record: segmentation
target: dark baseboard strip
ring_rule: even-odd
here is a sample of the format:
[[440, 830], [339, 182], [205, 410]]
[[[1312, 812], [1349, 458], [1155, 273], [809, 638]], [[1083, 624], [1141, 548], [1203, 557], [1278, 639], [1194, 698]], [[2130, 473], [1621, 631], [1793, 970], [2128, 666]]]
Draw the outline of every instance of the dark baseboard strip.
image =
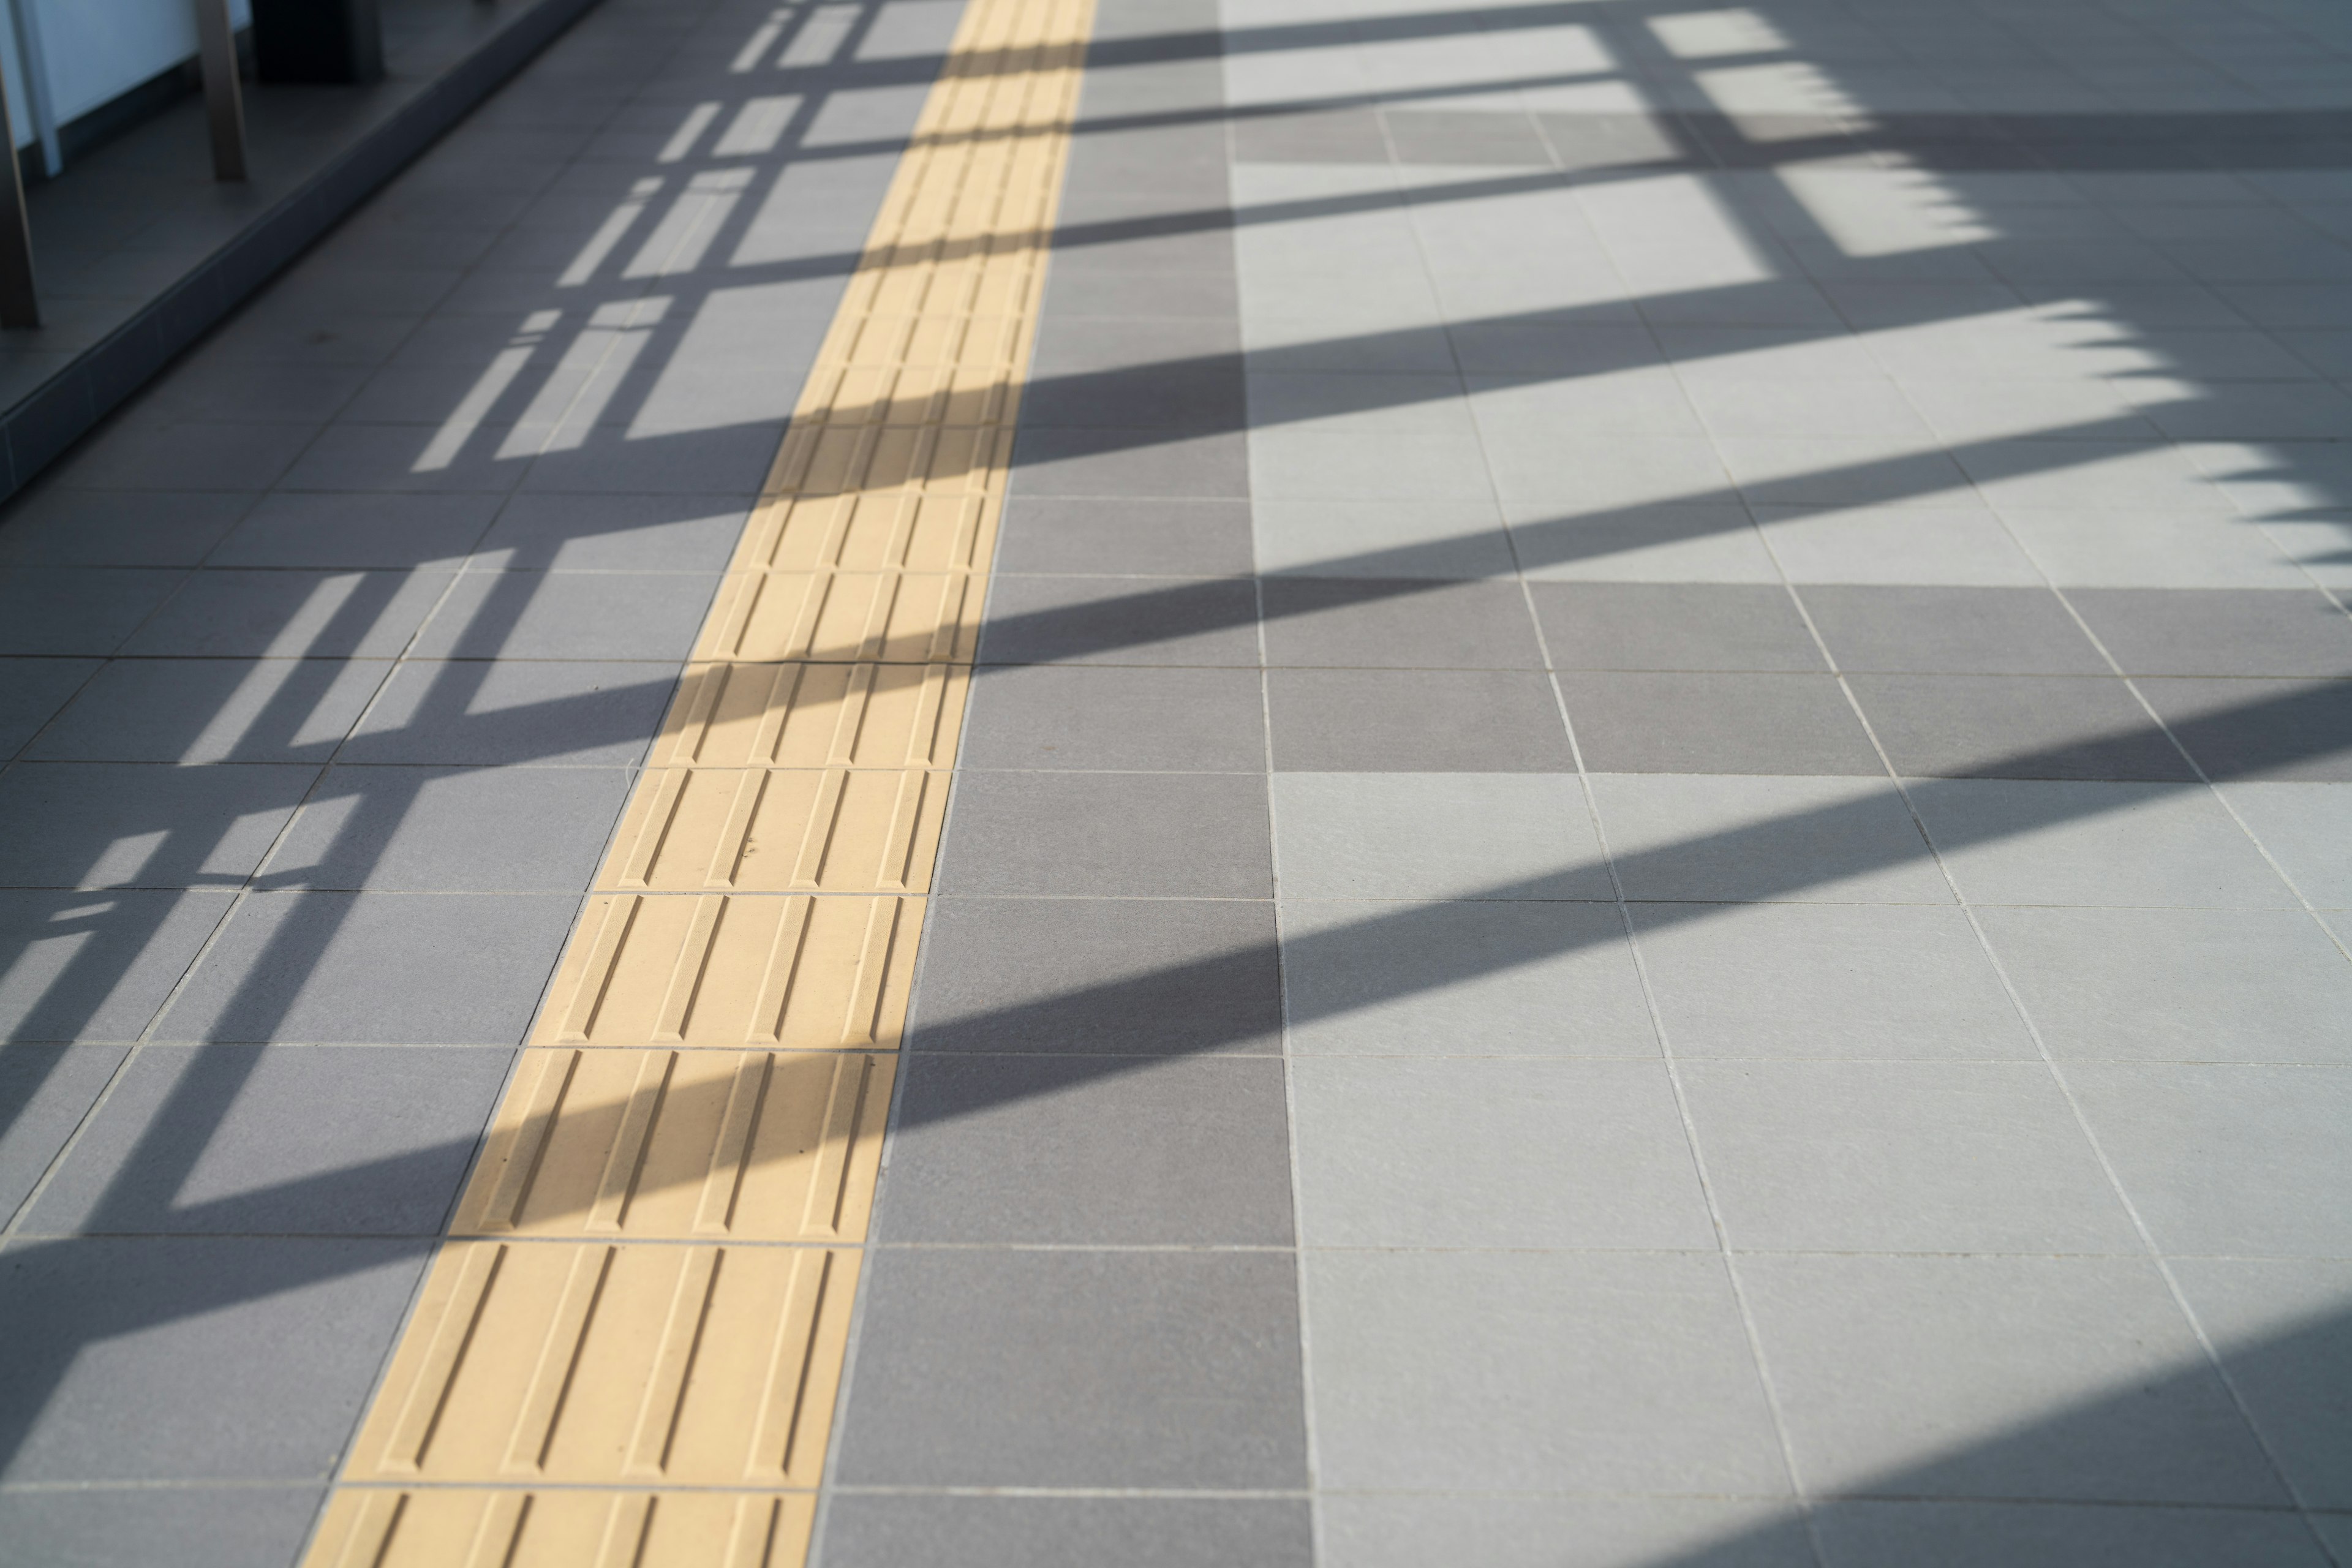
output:
[[242, 232], [0, 417], [0, 500], [16, 492], [80, 437], [428, 147], [598, 2], [594, 0], [538, 0], [537, 4], [374, 126], [304, 184], [264, 212]]

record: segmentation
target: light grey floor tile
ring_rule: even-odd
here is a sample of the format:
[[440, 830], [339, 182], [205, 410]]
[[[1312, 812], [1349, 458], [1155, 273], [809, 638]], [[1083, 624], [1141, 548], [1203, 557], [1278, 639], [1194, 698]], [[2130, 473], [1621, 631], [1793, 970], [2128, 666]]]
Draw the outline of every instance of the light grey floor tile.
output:
[[2241, 518], [2206, 512], [2152, 514], [2143, 511], [2053, 511], [2005, 509], [2006, 525], [2053, 583], [2062, 588], [2297, 588], [2305, 585], [2293, 561], [2258, 525]]
[[1393, 905], [1286, 900], [1280, 910], [1288, 1039], [1293, 1053], [1318, 1056], [1654, 1056], [1656, 1041], [1618, 910], [1606, 904], [1474, 900]]
[[983, 667], [973, 687], [959, 762], [968, 769], [1097, 769], [1220, 772], [1258, 772], [1265, 766], [1265, 730], [1260, 676], [1249, 670], [1062, 667]]
[[1330, 432], [1320, 428], [1271, 427], [1251, 432], [1249, 482], [1252, 494], [1272, 500], [1411, 500], [1446, 502], [1487, 501], [1496, 494], [1478, 437], [1464, 420], [1461, 428]]
[[101, 657], [113, 653], [189, 574], [182, 571], [67, 567], [18, 567], [0, 570], [0, 654]]
[[26, 1563], [70, 1564], [170, 1562], [189, 1568], [245, 1568], [250, 1564], [291, 1563], [299, 1552], [324, 1495], [324, 1485], [288, 1487], [150, 1488], [133, 1487], [0, 1492], [0, 1532]]
[[2051, 1258], [1745, 1257], [1737, 1264], [1801, 1481], [1810, 1491], [1860, 1496], [2276, 1506], [2286, 1495], [2153, 1265], [2146, 1260]]
[[392, 658], [401, 653], [451, 584], [450, 574], [436, 571], [346, 573], [218, 569], [196, 573], [123, 645], [123, 653], [139, 656], [236, 658]]
[[2186, 1258], [2172, 1264], [2175, 1278], [2258, 1430], [2308, 1506], [2333, 1510], [2352, 1510], [2352, 1432], [2342, 1420], [2343, 1391], [2352, 1375], [2352, 1264], [2340, 1259], [2297, 1261]]
[[1309, 1247], [1706, 1249], [1714, 1246], [1714, 1228], [1664, 1063], [1633, 1061], [1499, 1060], [1464, 1057], [1441, 1060], [1307, 1058], [1293, 1064], [1302, 1245]]
[[103, 666], [95, 660], [67, 658], [0, 658], [0, 758], [12, 756], [36, 737], [60, 710], [67, 706]]
[[39, 833], [18, 833], [0, 840], [0, 885], [22, 888], [182, 887], [234, 884], [251, 872], [319, 774], [312, 765], [226, 764], [182, 768], [142, 763], [19, 763], [0, 776], [0, 820], [42, 825]]
[[245, 900], [157, 1027], [156, 1038], [165, 1041], [515, 1045], [521, 1038], [574, 918], [580, 899], [570, 895], [441, 895], [311, 892], [254, 895]]
[[509, 568], [578, 571], [718, 573], [726, 567], [751, 509], [748, 497], [715, 495], [616, 495], [554, 496], [526, 494], [509, 498], [478, 543], [478, 550], [488, 563]]
[[1950, 904], [1954, 899], [1900, 795], [1885, 780], [1696, 774], [1595, 774], [1590, 784], [1625, 896], [1635, 900], [1769, 900]]
[[1560, 1486], [1563, 1477], [1593, 1492], [1777, 1495], [1787, 1490], [1786, 1471], [1723, 1262], [1710, 1254], [1579, 1255], [1531, 1252], [1315, 1251], [1305, 1258], [1305, 1291], [1320, 1484], [1337, 1490], [1536, 1491]]
[[318, 761], [343, 739], [391, 670], [388, 661], [322, 660], [170, 659], [118, 659], [106, 664], [26, 753], [30, 757], [49, 760], [176, 763]]
[[585, 572], [474, 572], [460, 577], [417, 637], [413, 651], [418, 658], [558, 660], [682, 660], [690, 649], [718, 583], [718, 574]]
[[941, 894], [973, 896], [1119, 896], [1171, 898], [1267, 898], [1272, 892], [1265, 782], [1258, 776], [1234, 774], [972, 773], [958, 779], [937, 887]]
[[1342, 1494], [1319, 1500], [1320, 1542], [1328, 1568], [1410, 1568], [1451, 1560], [1477, 1563], [1484, 1568], [1649, 1568], [1670, 1563], [1678, 1568], [1806, 1568], [1815, 1563], [1802, 1521], [1791, 1508], [1765, 1503], [1686, 1499]]
[[1612, 895], [1580, 791], [1571, 774], [1277, 773], [1272, 778], [1278, 882], [1286, 899], [1408, 900], [1453, 898], [1606, 900]]
[[435, 1235], [440, 1228], [506, 1076], [511, 1053], [502, 1049], [410, 1050], [396, 1047], [151, 1047], [140, 1054], [25, 1221], [27, 1232], [51, 1234]]
[[835, 1460], [842, 1485], [1184, 1489], [1297, 1488], [1307, 1479], [1295, 1262], [1286, 1255], [1248, 1252], [881, 1248], [866, 1263], [861, 1337]]
[[2138, 1253], [2139, 1238], [2057, 1083], [2042, 1062], [1687, 1062], [1680, 1074], [1730, 1246], [1763, 1251], [1977, 1253]]
[[1762, 507], [1756, 513], [1765, 539], [1790, 580], [1800, 584], [1856, 584], [2031, 586], [2042, 581], [2034, 560], [2021, 551], [1993, 512], [1978, 509], [1872, 508]]
[[1551, 682], [1538, 672], [1505, 670], [1275, 669], [1265, 676], [1274, 767], [1285, 771], [1567, 772], [1576, 766]]
[[2352, 967], [2310, 917], [2298, 911], [1985, 909], [1979, 914], [1992, 945], [2045, 1042], [2057, 1056], [2139, 1061], [2338, 1063], [2352, 1059], [2352, 1047], [2339, 1024], [2352, 1005]]
[[2323, 909], [2352, 909], [2352, 784], [2230, 783], [2221, 794], [2305, 899]]
[[1516, 569], [1510, 544], [1495, 505], [1486, 501], [1414, 502], [1370, 499], [1346, 501], [1267, 499], [1253, 504], [1255, 562], [1260, 572], [1330, 577], [1479, 578], [1507, 576]]
[[909, 1059], [897, 1110], [880, 1236], [895, 1243], [1286, 1247], [1293, 1241], [1289, 1145], [1282, 1066], [1274, 1058], [1013, 1056], [928, 1053]]
[[1987, 1568], [1995, 1563], [2021, 1568], [2069, 1568], [2086, 1563], [2129, 1563], [2148, 1568], [2193, 1568], [2227, 1562], [2282, 1568], [2319, 1568], [2326, 1561], [2303, 1520], [2288, 1510], [1917, 1501], [1832, 1502], [1813, 1514], [1827, 1568], [1857, 1568], [1896, 1562], [1922, 1568]]
[[0, 1214], [12, 1218], [113, 1076], [127, 1049], [121, 1045], [44, 1045], [12, 1039], [0, 1052]]
[[831, 1497], [820, 1552], [828, 1568], [1085, 1568], [1111, 1560], [1138, 1568], [1224, 1568], [1242, 1563], [1269, 1568], [1307, 1568], [1315, 1561], [1307, 1504], [1300, 1500], [1064, 1497], [845, 1493]]
[[1503, 508], [1523, 574], [1538, 581], [1778, 584], [1780, 574], [1744, 506], [1718, 502], [1685, 504], [1657, 503], [1592, 509], [1517, 501]]
[[402, 570], [436, 563], [456, 566], [471, 552], [497, 512], [497, 500], [488, 496], [378, 494], [281, 491], [265, 495], [209, 557], [211, 565], [227, 567]]
[[1911, 787], [1912, 800], [1964, 898], [1980, 903], [2258, 909], [2293, 907], [2295, 897], [2209, 789], [2192, 785], [2061, 781], [1948, 780], [1917, 781]]
[[676, 688], [677, 666], [666, 663], [509, 661], [504, 663], [413, 661], [399, 666], [341, 754], [345, 762], [460, 764], [629, 764], [642, 758]]
[[153, 1016], [233, 900], [226, 889], [178, 892], [111, 890], [104, 893], [0, 891], [0, 933], [15, 958], [0, 979], [0, 1033], [12, 1042], [135, 1038]]
[[2352, 1257], [2352, 1220], [2332, 1198], [2352, 1176], [2352, 1158], [2338, 1133], [2352, 1108], [2352, 1071], [2341, 1067], [2196, 1066], [2150, 1062], [2127, 1064], [2079, 1063], [2066, 1069], [2087, 1120], [2159, 1248], [2168, 1253], [2322, 1257]]
[[268, 888], [521, 892], [576, 891], [587, 887], [618, 816], [633, 776], [620, 769], [463, 769], [346, 765], [328, 770], [262, 876]]

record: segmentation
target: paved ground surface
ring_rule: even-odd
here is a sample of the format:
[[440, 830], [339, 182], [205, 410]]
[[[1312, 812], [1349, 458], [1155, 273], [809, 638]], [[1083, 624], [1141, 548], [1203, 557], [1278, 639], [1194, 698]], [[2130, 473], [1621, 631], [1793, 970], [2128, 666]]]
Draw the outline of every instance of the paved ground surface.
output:
[[[814, 1545], [821, 1563], [2179, 1564], [2350, 1562], [2352, 876], [2352, 26], [2331, 6], [1499, 6], [1113, 0], [1098, 11]], [[617, 816], [950, 30], [945, 3], [787, 13], [809, 42], [774, 143], [676, 153], [770, 8], [611, 2], [472, 125], [0, 525], [16, 759], [0, 777], [2, 907], [25, 949], [6, 973], [10, 1299], [0, 1522], [56, 1561], [289, 1560], [341, 1458]], [[709, 229], [662, 203], [698, 176]]]

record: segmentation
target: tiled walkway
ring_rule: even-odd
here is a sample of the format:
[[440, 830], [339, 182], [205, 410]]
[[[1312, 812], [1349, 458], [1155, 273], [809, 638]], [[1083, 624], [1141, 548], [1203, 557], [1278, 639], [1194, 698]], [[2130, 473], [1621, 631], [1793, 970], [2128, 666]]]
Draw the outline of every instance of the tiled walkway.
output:
[[[2352, 1563], [2352, 19], [2331, 5], [1796, 4], [1694, 12], [1626, 0], [1469, 9], [1411, 0], [1101, 0], [1003, 511], [811, 1550], [824, 1568], [1116, 1563], [1351, 1568], [2048, 1568]], [[0, 980], [10, 1223], [0, 1295], [0, 1533], [55, 1560], [290, 1562], [338, 1468], [656, 730], [961, 8], [943, 0], [803, 8], [615, 0], [0, 527], [0, 628], [18, 757], [0, 777], [0, 905], [23, 953]]]

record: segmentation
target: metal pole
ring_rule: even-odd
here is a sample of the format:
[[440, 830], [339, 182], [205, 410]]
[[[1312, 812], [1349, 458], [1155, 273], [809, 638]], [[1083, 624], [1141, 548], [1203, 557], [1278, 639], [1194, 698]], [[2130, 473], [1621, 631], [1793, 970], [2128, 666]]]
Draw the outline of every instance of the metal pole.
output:
[[36, 13], [37, 0], [18, 0], [9, 6], [19, 63], [28, 99], [27, 110], [42, 155], [44, 175], [52, 179], [62, 172], [62, 154], [48, 83], [46, 57]]
[[228, 0], [194, 0], [198, 25], [201, 66], [215, 178], [219, 181], [243, 181], [247, 178], [246, 143], [236, 54]]
[[6, 172], [0, 183], [0, 327], [31, 329], [40, 325], [26, 208], [7, 98], [5, 73], [0, 73], [0, 143], [5, 143]]

